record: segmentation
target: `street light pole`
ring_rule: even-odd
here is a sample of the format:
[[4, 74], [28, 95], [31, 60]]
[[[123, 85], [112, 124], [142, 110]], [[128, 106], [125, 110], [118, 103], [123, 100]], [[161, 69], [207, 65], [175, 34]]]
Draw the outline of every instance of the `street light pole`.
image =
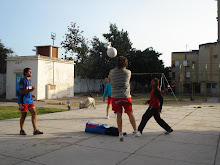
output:
[[208, 77], [206, 76], [208, 76], [207, 73], [208, 65], [206, 63], [205, 70], [205, 101], [207, 101], [207, 81]]

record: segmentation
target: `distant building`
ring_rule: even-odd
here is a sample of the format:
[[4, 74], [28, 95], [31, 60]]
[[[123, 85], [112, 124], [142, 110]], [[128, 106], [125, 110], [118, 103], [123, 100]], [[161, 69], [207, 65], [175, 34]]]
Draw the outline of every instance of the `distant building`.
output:
[[6, 84], [6, 99], [12, 99], [18, 97], [19, 85], [20, 80], [23, 75], [23, 68], [32, 68], [32, 75], [31, 80], [33, 86], [36, 86], [36, 90], [32, 92], [37, 96], [37, 100], [46, 99], [53, 99], [65, 97], [74, 97], [74, 61], [59, 59], [58, 56], [58, 47], [49, 45], [50, 46], [37, 46], [36, 56], [26, 56], [8, 57], [7, 60]]
[[[183, 85], [185, 85], [187, 87], [182, 89], [184, 90], [181, 92], [185, 92], [183, 93], [189, 92], [189, 86], [192, 87], [192, 83], [194, 83], [194, 86], [197, 81], [199, 76], [198, 73], [199, 67], [198, 63], [199, 59], [199, 51], [197, 50], [192, 50], [194, 51], [178, 52], [172, 52], [172, 65], [171, 67], [172, 71], [172, 75], [171, 80], [172, 80], [172, 84], [178, 83], [180, 84], [176, 86], [175, 91], [179, 93], [182, 88], [180, 87]], [[180, 81], [184, 83], [185, 84], [181, 84]], [[197, 91], [198, 93], [198, 88]]]
[[[220, 42], [214, 42], [216, 43], [211, 43], [203, 44], [199, 46], [199, 50], [195, 50], [187, 52], [172, 52], [172, 67], [171, 65], [172, 71], [172, 84], [179, 82], [182, 82], [174, 89], [178, 92], [189, 93], [198, 93], [205, 94], [213, 96], [216, 96], [220, 94], [220, 88], [219, 90], [220, 84]], [[183, 85], [183, 90], [182, 88]]]
[[217, 96], [219, 92], [220, 95], [220, 42], [216, 42], [214, 43], [209, 43], [203, 44], [199, 46], [199, 73], [200, 75], [198, 81], [200, 82], [201, 86], [201, 93], [206, 93]]
[[176, 91], [184, 93], [199, 93], [204, 95], [219, 96], [220, 98], [220, 20], [219, 22], [220, 14], [220, 0], [218, 0], [218, 18], [217, 16], [218, 24], [218, 37], [217, 42], [211, 43], [207, 43], [199, 45], [199, 50], [196, 50], [184, 52], [172, 52], [172, 73], [171, 75], [172, 79], [172, 83], [180, 82], [180, 84], [174, 88]]

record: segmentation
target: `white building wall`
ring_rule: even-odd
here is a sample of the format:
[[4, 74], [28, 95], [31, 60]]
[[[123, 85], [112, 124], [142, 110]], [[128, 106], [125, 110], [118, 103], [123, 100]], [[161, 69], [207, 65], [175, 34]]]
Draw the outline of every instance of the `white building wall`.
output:
[[47, 99], [52, 99], [66, 97], [74, 97], [74, 62], [60, 59], [41, 56], [27, 56], [25, 57], [14, 57], [7, 59], [6, 90], [6, 98], [11, 99], [16, 98], [16, 73], [23, 73], [23, 69], [27, 67], [32, 69], [32, 75], [31, 80], [33, 86], [36, 86], [36, 90], [31, 93], [37, 96], [36, 100]]
[[[19, 73], [23, 74], [23, 69], [26, 68], [31, 68], [32, 70], [32, 75], [31, 79], [32, 83], [33, 86], [37, 84], [37, 62], [38, 64], [37, 58], [30, 57], [32, 58], [26, 57], [28, 58], [8, 58], [7, 61], [6, 81], [6, 99], [10, 99], [17, 98], [16, 95], [16, 74]], [[37, 95], [37, 93], [38, 92], [34, 91], [31, 93]]]
[[48, 95], [47, 97], [47, 85], [49, 84], [53, 84], [53, 62], [49, 61], [51, 60], [45, 60], [47, 59], [43, 60], [41, 59], [40, 61], [39, 59], [38, 68], [39, 68], [38, 77], [37, 94], [37, 98], [38, 100], [45, 99], [50, 99], [51, 97], [51, 95], [55, 94], [53, 93], [50, 92], [55, 92], [57, 91], [50, 91], [49, 97]]
[[0, 95], [4, 95], [6, 91], [6, 74], [0, 74]]
[[56, 90], [58, 99], [59, 98], [62, 97], [73, 97], [74, 95], [74, 65], [70, 63], [54, 63], [54, 83], [56, 86], [57, 92]]

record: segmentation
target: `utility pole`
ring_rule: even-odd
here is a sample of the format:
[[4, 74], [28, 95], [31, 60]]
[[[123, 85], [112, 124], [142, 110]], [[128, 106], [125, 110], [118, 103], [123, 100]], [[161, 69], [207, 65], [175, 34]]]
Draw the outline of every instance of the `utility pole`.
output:
[[219, 0], [214, 0], [217, 1], [217, 17], [216, 17], [218, 24], [217, 22], [218, 26], [217, 28], [218, 30], [218, 37], [217, 42], [220, 42], [220, 20], [219, 22], [220, 12], [219, 14], [220, 5]]
[[219, 90], [218, 96], [219, 96], [218, 98], [218, 102], [220, 102], [220, 64], [219, 65], [219, 88], [218, 86]]

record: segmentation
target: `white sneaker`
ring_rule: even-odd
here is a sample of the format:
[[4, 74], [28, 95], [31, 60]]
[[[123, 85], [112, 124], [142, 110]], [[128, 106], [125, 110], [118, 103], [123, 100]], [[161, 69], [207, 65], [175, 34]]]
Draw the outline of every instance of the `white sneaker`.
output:
[[136, 129], [133, 133], [135, 137], [137, 137], [141, 136], [141, 133], [138, 131]]
[[124, 135], [123, 134], [119, 134], [119, 141], [122, 142], [124, 141]]
[[110, 119], [109, 115], [106, 115], [106, 119]]

